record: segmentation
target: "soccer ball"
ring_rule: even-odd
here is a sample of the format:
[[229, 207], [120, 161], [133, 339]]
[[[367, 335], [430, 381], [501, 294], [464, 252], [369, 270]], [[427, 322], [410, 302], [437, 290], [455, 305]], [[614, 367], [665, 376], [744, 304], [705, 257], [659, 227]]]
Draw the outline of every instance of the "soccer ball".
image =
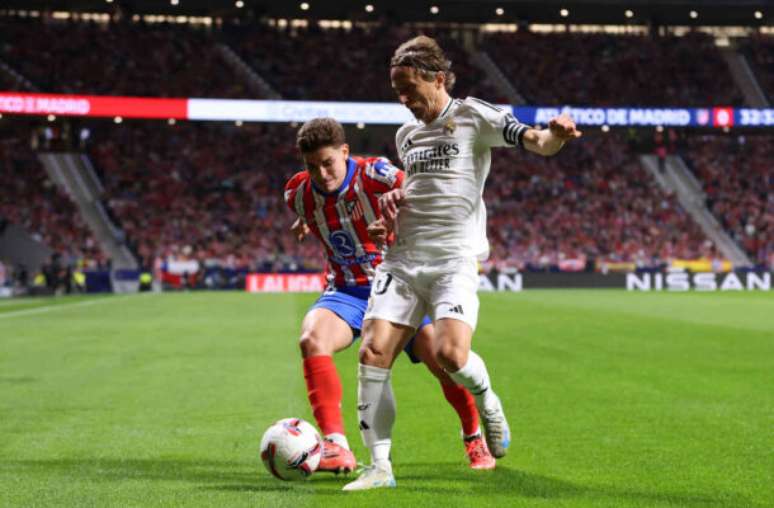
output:
[[261, 441], [261, 458], [267, 470], [278, 479], [289, 481], [308, 479], [319, 465], [322, 451], [322, 441], [318, 432], [309, 422], [296, 418], [285, 418], [271, 425], [264, 434]]

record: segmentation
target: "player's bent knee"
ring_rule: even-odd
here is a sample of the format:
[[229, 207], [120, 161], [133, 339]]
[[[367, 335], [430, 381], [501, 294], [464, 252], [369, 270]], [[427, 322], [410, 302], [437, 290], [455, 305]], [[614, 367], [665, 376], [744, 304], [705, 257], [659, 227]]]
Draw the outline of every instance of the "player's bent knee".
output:
[[364, 341], [359, 351], [359, 360], [361, 364], [384, 368], [389, 368], [391, 364], [391, 360], [384, 350], [376, 347], [374, 345], [371, 341]]
[[467, 363], [468, 357], [468, 351], [464, 348], [446, 344], [443, 344], [439, 350], [437, 360], [447, 372], [455, 372], [461, 369]]
[[326, 345], [324, 340], [313, 330], [304, 330], [302, 332], [299, 344], [302, 356], [305, 358], [318, 355], [328, 355], [332, 354], [331, 348]]

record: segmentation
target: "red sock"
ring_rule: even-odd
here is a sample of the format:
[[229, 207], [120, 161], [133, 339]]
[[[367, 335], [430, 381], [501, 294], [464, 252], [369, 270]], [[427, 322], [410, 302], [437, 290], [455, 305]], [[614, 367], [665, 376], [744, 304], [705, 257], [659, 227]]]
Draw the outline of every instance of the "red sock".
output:
[[461, 420], [463, 432], [467, 437], [479, 431], [479, 420], [474, 398], [467, 389], [461, 385], [441, 383], [441, 385], [446, 399], [455, 410]]
[[304, 375], [306, 382], [309, 401], [312, 407], [314, 416], [323, 435], [334, 433], [344, 434], [344, 426], [341, 412], [342, 386], [335, 364], [331, 356], [313, 356], [304, 359], [303, 364]]

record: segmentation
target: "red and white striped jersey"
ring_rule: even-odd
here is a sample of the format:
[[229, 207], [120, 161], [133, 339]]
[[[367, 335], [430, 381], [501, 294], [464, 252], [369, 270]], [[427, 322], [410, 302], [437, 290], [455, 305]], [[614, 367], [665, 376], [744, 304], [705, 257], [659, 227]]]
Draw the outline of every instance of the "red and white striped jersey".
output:
[[378, 198], [382, 193], [401, 187], [404, 176], [403, 172], [394, 166], [385, 158], [368, 158], [350, 157], [347, 162], [347, 175], [340, 188], [330, 193], [326, 193], [316, 188], [307, 170], [294, 175], [285, 185], [284, 200], [290, 209], [306, 221], [312, 232], [324, 246], [328, 263], [327, 273], [328, 283], [337, 287], [370, 286], [376, 266], [382, 261], [382, 250], [368, 238], [367, 226], [379, 217]]

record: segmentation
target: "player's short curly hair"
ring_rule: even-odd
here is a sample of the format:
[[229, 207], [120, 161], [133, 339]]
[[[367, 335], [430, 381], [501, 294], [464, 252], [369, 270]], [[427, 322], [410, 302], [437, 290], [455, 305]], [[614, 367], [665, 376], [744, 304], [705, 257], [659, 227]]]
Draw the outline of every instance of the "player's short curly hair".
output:
[[329, 146], [338, 147], [345, 143], [346, 139], [344, 130], [341, 124], [333, 118], [315, 118], [304, 123], [298, 132], [296, 142], [297, 146], [302, 153], [309, 153], [323, 147]]
[[397, 48], [390, 62], [390, 67], [398, 67], [405, 66], [415, 68], [425, 80], [432, 81], [439, 72], [443, 73], [445, 77], [445, 88], [450, 93], [456, 80], [455, 74], [451, 70], [451, 62], [446, 56], [444, 52], [435, 39], [422, 35], [406, 41]]

